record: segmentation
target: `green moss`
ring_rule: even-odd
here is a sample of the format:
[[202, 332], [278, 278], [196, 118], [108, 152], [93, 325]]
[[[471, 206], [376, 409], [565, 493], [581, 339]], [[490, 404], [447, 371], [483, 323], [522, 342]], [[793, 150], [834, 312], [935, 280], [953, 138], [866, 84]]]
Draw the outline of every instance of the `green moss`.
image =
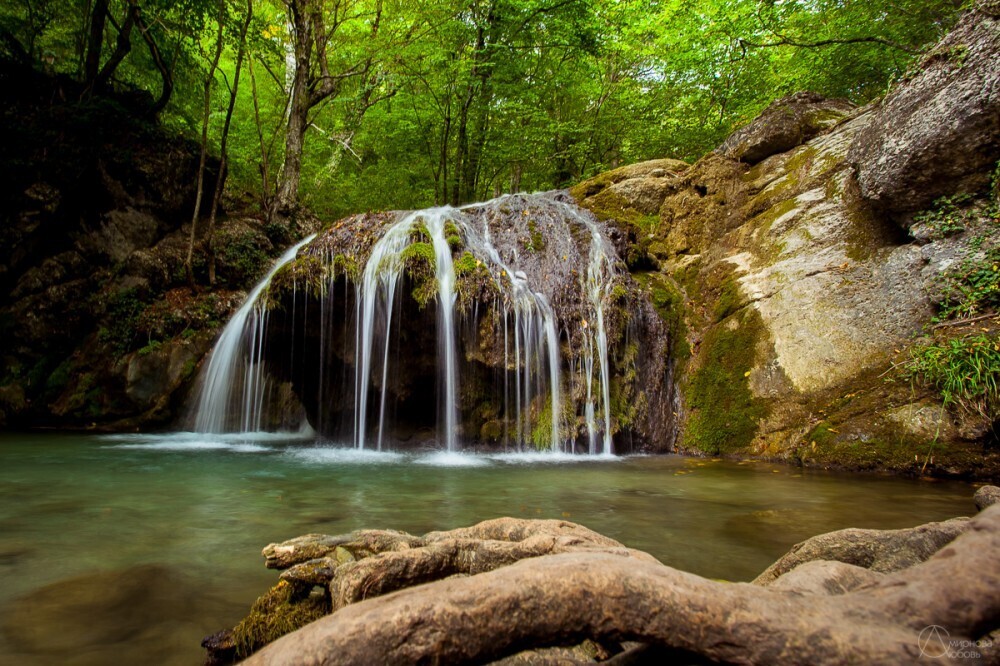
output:
[[528, 228], [530, 237], [530, 241], [528, 244], [528, 248], [536, 252], [540, 252], [545, 249], [546, 243], [543, 234], [538, 230], [536, 222], [533, 220], [528, 220]]
[[480, 263], [471, 252], [465, 251], [458, 260], [454, 262], [454, 269], [456, 276], [460, 277], [474, 272], [479, 267]]
[[688, 330], [685, 321], [685, 306], [684, 295], [676, 285], [669, 279], [658, 274], [646, 273], [641, 273], [633, 275], [640, 285], [649, 295], [651, 302], [660, 318], [667, 324], [671, 354], [674, 359], [682, 361], [690, 357], [690, 346], [687, 339]]
[[412, 227], [411, 238], [414, 243], [431, 243], [431, 236], [426, 226], [423, 222], [418, 222]]
[[683, 290], [686, 296], [689, 301], [702, 301], [702, 286], [700, 277], [701, 269], [701, 259], [691, 262], [673, 271], [672, 276], [674, 280]]
[[141, 356], [147, 355], [159, 349], [163, 346], [162, 342], [158, 340], [150, 340], [149, 343], [139, 349], [137, 353]]
[[720, 288], [719, 295], [713, 309], [714, 321], [719, 322], [738, 311], [744, 304], [744, 299], [740, 288], [738, 282], [734, 276], [730, 275], [724, 279]]
[[[298, 258], [282, 267], [273, 277], [268, 287], [268, 298], [272, 294], [276, 295], [292, 291], [293, 288], [311, 293], [322, 293], [327, 276], [327, 269], [323, 262], [316, 256], [307, 255]], [[348, 259], [343, 255], [337, 255], [334, 259], [334, 267], [338, 266], [336, 261], [340, 258], [342, 267]]]
[[648, 402], [645, 394], [638, 385], [638, 373], [636, 365], [639, 351], [638, 344], [632, 343], [626, 345], [621, 356], [615, 359], [615, 366], [609, 389], [613, 432], [631, 429], [641, 424], [647, 415]]
[[333, 259], [333, 268], [336, 273], [346, 275], [352, 281], [356, 282], [360, 277], [361, 273], [361, 269], [355, 257], [342, 254], [336, 254]]
[[534, 421], [531, 433], [531, 439], [534, 446], [540, 450], [546, 449], [550, 447], [552, 439], [552, 416], [551, 401], [546, 400], [543, 407], [537, 415]]
[[428, 268], [433, 271], [436, 265], [436, 253], [433, 245], [429, 242], [417, 242], [411, 244], [401, 253], [400, 258], [408, 267], [413, 264], [421, 261], [425, 263]]
[[330, 612], [330, 604], [323, 596], [313, 595], [298, 599], [293, 593], [293, 587], [285, 581], [280, 581], [277, 585], [255, 601], [248, 615], [234, 628], [232, 637], [236, 647], [236, 653], [239, 658], [244, 658], [271, 642], [322, 617]]
[[71, 359], [66, 359], [49, 375], [45, 383], [46, 392], [51, 395], [57, 395], [68, 385], [72, 368], [72, 364]]
[[718, 325], [708, 331], [702, 341], [701, 364], [692, 374], [683, 390], [690, 413], [683, 436], [685, 445], [712, 454], [745, 450], [756, 435], [758, 421], [766, 415], [766, 410], [761, 401], [754, 397], [749, 386], [748, 375], [754, 364], [756, 344], [764, 329], [758, 313], [752, 309], [745, 309], [741, 315], [728, 319], [726, 325]]
[[755, 221], [756, 225], [762, 230], [768, 230], [783, 216], [796, 209], [797, 206], [795, 198], [790, 198], [779, 202], [756, 216]]
[[811, 445], [814, 441], [818, 447], [828, 445], [834, 441], [836, 431], [829, 422], [824, 421], [816, 425], [806, 436], [806, 441]]

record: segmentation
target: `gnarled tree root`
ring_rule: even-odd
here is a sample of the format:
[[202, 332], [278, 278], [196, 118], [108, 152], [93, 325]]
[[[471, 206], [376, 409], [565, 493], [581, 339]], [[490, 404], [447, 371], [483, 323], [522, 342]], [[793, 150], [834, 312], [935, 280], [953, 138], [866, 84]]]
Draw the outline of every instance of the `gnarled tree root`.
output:
[[389, 530], [364, 530], [337, 536], [311, 534], [265, 547], [263, 552], [268, 568], [284, 569], [280, 583], [258, 600], [247, 617], [234, 628], [209, 637], [202, 645], [209, 649], [209, 663], [230, 663], [233, 658], [246, 656], [268, 643], [310, 622], [319, 614], [332, 612], [362, 600], [410, 587], [455, 576], [471, 576], [509, 565], [523, 559], [568, 552], [601, 552], [653, 563], [658, 562], [648, 554], [627, 548], [618, 542], [574, 523], [557, 520], [531, 520], [499, 518], [468, 527], [416, 536]]
[[973, 643], [1000, 627], [1000, 507], [991, 507], [969, 522], [963, 534], [926, 561], [835, 597], [711, 581], [643, 559], [602, 552], [577, 551], [530, 559], [472, 577], [452, 578], [352, 604], [272, 643], [247, 661], [251, 666], [290, 664], [479, 664], [537, 646], [574, 644], [583, 640], [636, 641], [677, 649], [723, 663], [776, 664], [916, 663], [923, 655], [928, 664], [970, 663], [964, 651], [973, 650], [982, 655], [975, 663], [997, 663], [996, 650]]

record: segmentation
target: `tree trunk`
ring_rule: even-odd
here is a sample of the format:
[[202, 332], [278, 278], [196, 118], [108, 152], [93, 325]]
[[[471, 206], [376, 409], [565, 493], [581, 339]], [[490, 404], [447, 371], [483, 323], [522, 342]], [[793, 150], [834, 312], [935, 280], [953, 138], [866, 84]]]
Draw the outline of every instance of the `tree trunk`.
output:
[[100, 67], [100, 63], [103, 46], [103, 40], [109, 4], [109, 0], [95, 0], [91, 16], [84, 68], [84, 80], [88, 88], [92, 89], [96, 82]]
[[241, 71], [246, 49], [246, 37], [253, 14], [253, 0], [247, 0], [247, 12], [241, 28], [237, 59], [235, 67], [234, 77], [222, 133], [220, 147], [220, 165], [212, 200], [206, 239], [206, 247], [209, 263], [209, 284], [214, 286], [216, 277], [216, 261], [214, 245], [214, 232], [217, 214], [228, 171], [228, 159], [227, 146], [229, 133], [238, 93]]
[[211, 88], [224, 45], [223, 34], [225, 22], [225, 0], [220, 0], [219, 6], [218, 29], [215, 53], [204, 85], [203, 110], [203, 118], [201, 138], [201, 149], [197, 176], [196, 195], [191, 224], [189, 243], [185, 263], [185, 270], [189, 287], [193, 290], [195, 286], [193, 271], [193, 253], [196, 237], [196, 232], [204, 190], [204, 179], [208, 148], [208, 138], [211, 104]]
[[288, 4], [292, 14], [292, 22], [295, 62], [285, 146], [284, 162], [275, 203], [276, 210], [283, 214], [293, 210], [298, 202], [302, 154], [305, 136], [308, 125], [308, 113], [311, 107], [309, 84], [312, 48], [311, 25], [304, 0], [293, 0]]
[[971, 520], [967, 531], [928, 560], [841, 595], [807, 594], [752, 585], [715, 582], [632, 556], [627, 552], [571, 552], [529, 559], [486, 573], [422, 585], [352, 604], [270, 644], [244, 663], [249, 665], [322, 664], [485, 663], [535, 646], [572, 645], [588, 638], [600, 641], [638, 641], [671, 648], [714, 663], [775, 664], [915, 663], [922, 658], [937, 664], [969, 663], [963, 656], [975, 652], [983, 663], [995, 663], [998, 651], [982, 639], [1000, 626], [1000, 507], [993, 505]]
[[269, 163], [269, 152], [264, 137], [260, 115], [260, 107], [253, 62], [253, 56], [247, 61], [251, 78], [255, 126], [257, 132], [261, 154], [261, 160], [259, 167], [262, 183], [261, 207], [266, 211], [270, 210], [272, 198]]
[[149, 110], [150, 115], [155, 115], [164, 109], [172, 96], [173, 88], [173, 82], [171, 70], [163, 59], [159, 49], [153, 37], [149, 27], [142, 18], [140, 10], [135, 0], [130, 0], [134, 12], [136, 25], [139, 27], [140, 33], [147, 46], [151, 57], [161, 78], [161, 93]]

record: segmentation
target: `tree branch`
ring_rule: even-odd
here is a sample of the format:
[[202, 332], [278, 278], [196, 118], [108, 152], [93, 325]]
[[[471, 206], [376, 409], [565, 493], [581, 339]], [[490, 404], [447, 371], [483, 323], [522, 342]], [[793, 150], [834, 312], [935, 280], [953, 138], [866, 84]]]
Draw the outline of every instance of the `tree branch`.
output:
[[779, 40], [774, 42], [754, 42], [744, 38], [737, 38], [741, 48], [770, 48], [784, 46], [789, 46], [801, 48], [819, 48], [828, 46], [867, 43], [874, 43], [915, 55], [923, 53], [921, 49], [916, 49], [879, 37], [834, 38], [810, 42], [805, 42], [791, 39], [775, 33]]

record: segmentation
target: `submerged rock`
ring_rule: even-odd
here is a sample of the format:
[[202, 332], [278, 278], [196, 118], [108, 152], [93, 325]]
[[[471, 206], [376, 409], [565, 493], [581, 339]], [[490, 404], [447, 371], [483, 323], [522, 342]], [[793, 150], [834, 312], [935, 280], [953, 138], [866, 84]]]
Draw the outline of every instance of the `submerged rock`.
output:
[[[97, 572], [56, 582], [15, 600], [0, 610], [0, 630], [6, 640], [13, 663], [30, 664], [76, 663], [82, 664], [133, 663], [164, 663], [181, 655], [195, 664], [200, 653], [193, 644], [185, 653], [183, 646], [189, 645], [208, 622], [218, 622], [233, 614], [235, 609], [214, 590], [173, 568], [159, 565], [142, 565], [120, 570]], [[163, 618], [186, 617], [182, 622]]]

